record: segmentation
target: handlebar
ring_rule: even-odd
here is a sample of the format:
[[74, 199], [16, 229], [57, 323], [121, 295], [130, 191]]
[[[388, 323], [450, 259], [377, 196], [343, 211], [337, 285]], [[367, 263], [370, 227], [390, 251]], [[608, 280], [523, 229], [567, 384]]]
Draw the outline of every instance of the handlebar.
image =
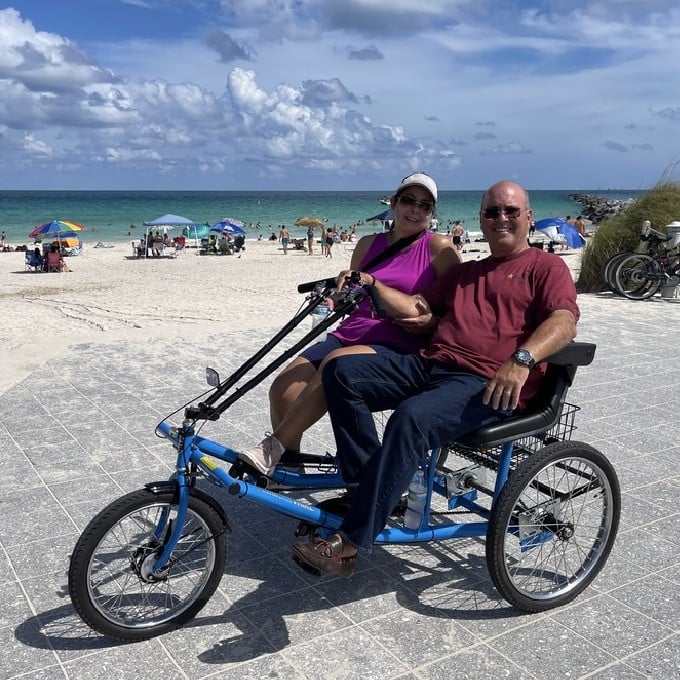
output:
[[[348, 277], [348, 282], [356, 287], [360, 286], [370, 298], [372, 305], [375, 310], [376, 314], [382, 318], [386, 313], [382, 300], [378, 291], [374, 285], [368, 285], [361, 282], [360, 276], [359, 272], [352, 272], [352, 276]], [[327, 297], [336, 286], [336, 278], [327, 278], [303, 283], [298, 285], [297, 289], [299, 293], [307, 293], [322, 289], [321, 295]]]
[[317, 280], [299, 284], [297, 289], [299, 293], [306, 293], [314, 291], [319, 285], [325, 289], [331, 289], [335, 287], [336, 282], [336, 278], [327, 278], [325, 279]]

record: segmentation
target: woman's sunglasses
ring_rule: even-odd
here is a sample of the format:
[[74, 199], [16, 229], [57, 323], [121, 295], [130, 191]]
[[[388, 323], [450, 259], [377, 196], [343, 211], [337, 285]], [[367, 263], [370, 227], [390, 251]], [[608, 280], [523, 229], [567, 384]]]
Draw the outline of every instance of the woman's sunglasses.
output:
[[405, 206], [410, 207], [416, 207], [426, 213], [430, 213], [433, 209], [434, 205], [431, 201], [420, 201], [410, 196], [405, 195], [401, 195], [398, 197], [398, 201]]

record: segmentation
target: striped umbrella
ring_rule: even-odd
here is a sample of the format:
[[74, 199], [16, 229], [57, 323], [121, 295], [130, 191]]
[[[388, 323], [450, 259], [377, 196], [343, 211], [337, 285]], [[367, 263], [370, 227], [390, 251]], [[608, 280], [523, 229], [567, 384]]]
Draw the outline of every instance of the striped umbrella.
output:
[[75, 222], [64, 220], [54, 220], [36, 227], [28, 234], [29, 238], [44, 237], [55, 237], [60, 238], [61, 235], [67, 232], [78, 232], [86, 230], [86, 227]]

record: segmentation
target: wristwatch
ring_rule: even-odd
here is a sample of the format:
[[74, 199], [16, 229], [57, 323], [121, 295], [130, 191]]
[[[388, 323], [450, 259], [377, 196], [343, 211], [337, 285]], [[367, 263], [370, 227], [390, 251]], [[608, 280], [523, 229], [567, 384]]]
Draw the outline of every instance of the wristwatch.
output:
[[513, 360], [518, 363], [529, 368], [530, 370], [534, 368], [536, 362], [531, 352], [523, 348], [519, 348], [512, 356]]

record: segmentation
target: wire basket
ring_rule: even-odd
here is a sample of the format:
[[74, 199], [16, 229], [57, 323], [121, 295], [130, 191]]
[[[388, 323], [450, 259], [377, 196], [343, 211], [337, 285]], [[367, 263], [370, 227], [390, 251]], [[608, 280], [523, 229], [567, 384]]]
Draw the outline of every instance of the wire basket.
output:
[[[576, 428], [575, 421], [575, 415], [581, 408], [569, 403], [565, 403], [558, 421], [547, 431], [514, 440], [512, 458], [510, 468], [514, 469], [520, 462], [549, 444], [557, 442], [570, 440]], [[482, 447], [472, 448], [455, 443], [446, 446], [449, 452], [490, 469], [497, 470], [501, 449], [501, 445], [486, 448]]]

